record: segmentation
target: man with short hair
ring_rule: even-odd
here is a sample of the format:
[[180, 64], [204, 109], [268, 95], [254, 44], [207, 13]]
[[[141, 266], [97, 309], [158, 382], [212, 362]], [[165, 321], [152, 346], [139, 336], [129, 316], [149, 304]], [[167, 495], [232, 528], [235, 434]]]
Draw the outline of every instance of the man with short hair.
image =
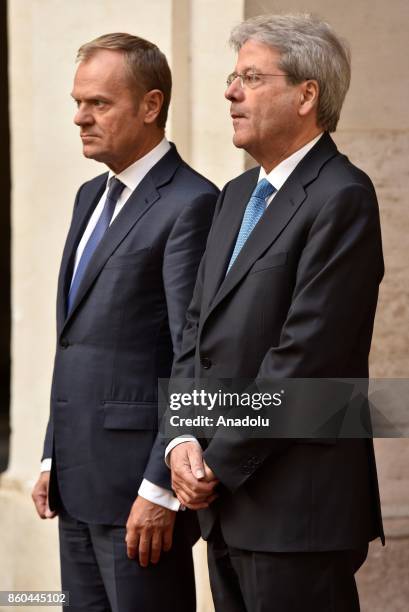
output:
[[[227, 79], [226, 97], [230, 102], [235, 146], [246, 150], [261, 164], [228, 183], [220, 196], [183, 334], [182, 351], [174, 362], [171, 378], [224, 379], [327, 379], [366, 378], [378, 289], [384, 272], [377, 200], [371, 180], [338, 151], [328, 132], [335, 131], [350, 78], [349, 51], [328, 24], [308, 15], [274, 15], [252, 18], [234, 28], [230, 41], [238, 53], [235, 71]], [[376, 471], [371, 439], [262, 438], [235, 433], [216, 435], [200, 444], [177, 437], [167, 446], [167, 458], [172, 470], [172, 484], [181, 503], [199, 511], [202, 534], [208, 541], [210, 579], [217, 612], [252, 612], [259, 609], [281, 612], [354, 612], [360, 609], [354, 574], [366, 557], [369, 540], [383, 536]]]
[[72, 221], [62, 259], [58, 288], [57, 313], [57, 345], [51, 399], [51, 413], [44, 446], [42, 473], [32, 493], [39, 516], [47, 519], [59, 514], [62, 589], [69, 591], [71, 611], [124, 612], [174, 610], [192, 612], [196, 607], [191, 546], [199, 536], [193, 512], [176, 513], [180, 504], [171, 491], [169, 473], [163, 462], [163, 453], [151, 453], [157, 427], [157, 378], [169, 376], [173, 355], [178, 353], [188, 305], [213, 214], [218, 188], [187, 166], [164, 134], [171, 91], [171, 75], [167, 61], [156, 45], [135, 36], [120, 33], [102, 36], [80, 47], [72, 96], [77, 106], [74, 122], [79, 126], [85, 156], [108, 165], [109, 171], [82, 185], [76, 197]]

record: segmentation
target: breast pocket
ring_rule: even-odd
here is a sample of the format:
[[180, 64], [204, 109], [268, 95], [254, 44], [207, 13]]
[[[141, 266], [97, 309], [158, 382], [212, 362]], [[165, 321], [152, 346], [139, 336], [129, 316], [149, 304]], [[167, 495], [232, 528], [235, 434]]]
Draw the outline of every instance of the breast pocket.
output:
[[105, 269], [122, 268], [130, 268], [134, 267], [144, 261], [149, 257], [151, 251], [151, 247], [147, 247], [138, 250], [131, 253], [112, 255], [108, 260], [105, 266]]
[[267, 255], [256, 262], [251, 269], [250, 274], [251, 274], [272, 268], [283, 266], [287, 263], [287, 252], [276, 253]]

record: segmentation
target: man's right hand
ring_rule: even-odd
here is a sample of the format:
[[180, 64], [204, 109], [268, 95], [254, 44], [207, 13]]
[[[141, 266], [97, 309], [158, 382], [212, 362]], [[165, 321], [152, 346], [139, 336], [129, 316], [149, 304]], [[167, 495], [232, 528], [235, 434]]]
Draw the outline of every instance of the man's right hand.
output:
[[193, 510], [207, 508], [209, 505], [217, 496], [214, 492], [214, 488], [219, 481], [212, 475], [211, 479], [207, 481], [207, 473], [211, 473], [209, 469], [206, 473], [206, 467], [203, 460], [201, 447], [195, 442], [183, 442], [174, 447], [171, 451], [169, 457], [172, 476], [172, 487], [176, 494], [179, 501], [185, 506]]
[[49, 507], [48, 500], [48, 495], [50, 475], [50, 471], [41, 472], [40, 476], [33, 488], [32, 493], [32, 498], [36, 508], [38, 515], [43, 519], [50, 519], [56, 517], [56, 512], [51, 511]]

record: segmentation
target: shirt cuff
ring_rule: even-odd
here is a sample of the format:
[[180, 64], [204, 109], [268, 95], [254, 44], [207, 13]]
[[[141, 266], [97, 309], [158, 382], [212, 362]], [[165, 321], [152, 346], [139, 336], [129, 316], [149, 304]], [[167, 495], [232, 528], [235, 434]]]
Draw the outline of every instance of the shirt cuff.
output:
[[144, 478], [138, 490], [138, 494], [145, 499], [157, 505], [159, 505], [173, 511], [178, 511], [180, 508], [180, 503], [170, 490], [166, 489], [155, 484]]
[[200, 447], [200, 444], [196, 438], [194, 436], [186, 434], [187, 435], [180, 436], [173, 439], [167, 446], [165, 450], [165, 462], [169, 469], [170, 468], [170, 464], [168, 459], [169, 455], [173, 448], [182, 443], [187, 442], [196, 442]]
[[52, 459], [50, 458], [44, 458], [41, 463], [40, 472], [44, 472], [52, 470], [51, 469], [52, 463]]

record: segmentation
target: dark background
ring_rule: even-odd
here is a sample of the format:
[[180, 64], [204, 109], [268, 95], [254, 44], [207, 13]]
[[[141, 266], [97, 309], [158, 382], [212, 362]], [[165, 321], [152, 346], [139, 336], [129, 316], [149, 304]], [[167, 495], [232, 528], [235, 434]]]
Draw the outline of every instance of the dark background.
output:
[[0, 195], [0, 310], [0, 472], [7, 468], [9, 437], [10, 372], [10, 330], [11, 326], [10, 299], [10, 243], [11, 239], [10, 224], [10, 193], [11, 189], [10, 162], [9, 112], [8, 103], [8, 73], [7, 2], [3, 0], [0, 4]]

